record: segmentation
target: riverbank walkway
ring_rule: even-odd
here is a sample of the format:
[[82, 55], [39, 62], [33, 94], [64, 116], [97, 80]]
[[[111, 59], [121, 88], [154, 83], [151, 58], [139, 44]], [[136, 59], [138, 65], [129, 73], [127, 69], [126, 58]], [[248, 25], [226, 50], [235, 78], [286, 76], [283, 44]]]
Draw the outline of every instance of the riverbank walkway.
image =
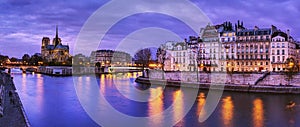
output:
[[1, 95], [1, 104], [0, 109], [2, 109], [2, 113], [0, 110], [0, 127], [28, 127], [30, 126], [25, 114], [23, 107], [18, 94], [15, 91], [16, 89], [10, 75], [9, 75], [5, 73], [0, 73], [0, 85], [2, 89], [0, 90], [2, 91], [0, 95]]

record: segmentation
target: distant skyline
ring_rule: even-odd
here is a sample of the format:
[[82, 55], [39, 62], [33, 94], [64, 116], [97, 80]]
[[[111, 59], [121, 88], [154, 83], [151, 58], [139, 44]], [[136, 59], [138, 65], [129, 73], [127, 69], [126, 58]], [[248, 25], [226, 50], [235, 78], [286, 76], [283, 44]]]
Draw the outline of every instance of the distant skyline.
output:
[[[40, 52], [41, 42], [42, 38], [46, 36], [51, 38], [51, 42], [55, 35], [55, 26], [59, 25], [59, 34], [63, 44], [69, 44], [73, 55], [72, 50], [77, 36], [81, 28], [90, 15], [104, 4], [108, 2], [108, 0], [78, 0], [75, 2], [71, 0], [41, 0], [0, 0], [0, 17], [1, 21], [0, 32], [0, 51], [1, 55], [7, 55], [11, 57], [16, 57], [21, 58], [26, 53], [32, 55]], [[300, 40], [300, 19], [296, 19], [300, 16], [300, 1], [294, 0], [280, 1], [282, 0], [266, 0], [262, 1], [254, 0], [190, 0], [196, 5], [209, 17], [213, 24], [220, 24], [226, 21], [230, 21], [235, 23], [239, 20], [244, 21], [244, 25], [248, 28], [253, 28], [257, 26], [261, 28], [269, 27], [273, 24], [283, 31], [289, 29], [291, 30], [291, 34], [296, 40]], [[141, 24], [152, 24], [151, 20], [147, 22], [140, 22], [135, 25], [142, 26]], [[165, 41], [173, 41], [169, 38], [165, 38], [161, 37], [162, 43]], [[188, 37], [188, 34], [183, 31], [182, 36]], [[114, 48], [110, 45], [99, 48]], [[160, 3], [151, 3], [155, 6], [160, 6]], [[193, 18], [193, 14], [187, 14], [187, 16]], [[111, 11], [111, 14], [117, 15], [117, 14]], [[180, 5], [180, 3], [174, 3], [176, 5]], [[174, 9], [179, 9], [175, 6]]]

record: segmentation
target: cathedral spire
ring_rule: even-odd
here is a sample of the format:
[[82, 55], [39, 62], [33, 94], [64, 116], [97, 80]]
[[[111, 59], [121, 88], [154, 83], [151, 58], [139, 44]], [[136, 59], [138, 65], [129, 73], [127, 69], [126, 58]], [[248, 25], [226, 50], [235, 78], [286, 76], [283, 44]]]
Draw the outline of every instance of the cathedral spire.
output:
[[56, 37], [58, 40], [58, 25], [56, 25]]
[[56, 35], [54, 39], [54, 45], [56, 46], [60, 44], [60, 38], [58, 36], [58, 25], [56, 25]]

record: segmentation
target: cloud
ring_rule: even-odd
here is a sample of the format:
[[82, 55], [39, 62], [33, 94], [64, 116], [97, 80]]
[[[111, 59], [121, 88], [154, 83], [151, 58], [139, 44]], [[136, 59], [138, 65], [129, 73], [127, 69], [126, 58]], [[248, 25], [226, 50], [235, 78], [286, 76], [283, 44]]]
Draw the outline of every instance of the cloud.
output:
[[[10, 55], [11, 54], [20, 57], [26, 52], [32, 54], [39, 51], [39, 49], [42, 37], [46, 36], [53, 38], [55, 34], [55, 25], [59, 25], [59, 32], [64, 44], [68, 43], [71, 47], [74, 47], [77, 36], [85, 22], [97, 9], [110, 1], [106, 0], [78, 0], [75, 2], [72, 0], [42, 0], [2, 0], [0, 3], [0, 36], [0, 45], [1, 49], [12, 49], [0, 51], [1, 53]], [[214, 24], [219, 24], [228, 21], [236, 22], [238, 20], [243, 20], [245, 25], [251, 28], [255, 26], [264, 27], [270, 27], [272, 24], [283, 30], [290, 29], [293, 36], [300, 40], [300, 26], [298, 17], [300, 17], [300, 2], [296, 0], [290, 0], [286, 1], [278, 0], [263, 0], [265, 1], [252, 0], [190, 0], [198, 7], [209, 17]], [[158, 11], [163, 11], [179, 15], [188, 20], [196, 24], [200, 19], [195, 18], [197, 13], [188, 12], [184, 5], [180, 1], [165, 3], [165, 1], [156, 0], [154, 1], [141, 1], [142, 4], [135, 5], [131, 10], [145, 10], [154, 8]], [[147, 24], [156, 23], [152, 20], [161, 20], [162, 23], [173, 25], [172, 19], [161, 18], [157, 19], [155, 18], [150, 19], [138, 20], [139, 17], [136, 17], [136, 22], [121, 26], [121, 28], [110, 35], [112, 37], [120, 37], [118, 34], [122, 33], [122, 29], [129, 29], [135, 26], [142, 26], [142, 24]], [[102, 23], [109, 21], [115, 17], [120, 16], [120, 11], [128, 11], [126, 10], [119, 10], [116, 8], [107, 14], [109, 18], [100, 20], [98, 24], [106, 25]], [[15, 53], [13, 44], [22, 47], [29, 47], [19, 50], [18, 55]], [[185, 31], [181, 32], [184, 36], [188, 36]], [[108, 41], [112, 41], [115, 39], [105, 40]], [[96, 30], [91, 28], [91, 32]], [[99, 35], [104, 34], [99, 31]], [[198, 30], [201, 28], [194, 28]]]

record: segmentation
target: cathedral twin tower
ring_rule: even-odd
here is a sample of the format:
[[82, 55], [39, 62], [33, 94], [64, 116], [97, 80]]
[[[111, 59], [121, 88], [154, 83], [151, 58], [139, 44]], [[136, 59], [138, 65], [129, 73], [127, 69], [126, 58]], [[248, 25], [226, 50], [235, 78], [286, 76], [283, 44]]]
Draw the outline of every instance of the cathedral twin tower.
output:
[[69, 46], [67, 45], [63, 45], [62, 42], [61, 38], [59, 38], [58, 33], [58, 28], [56, 25], [56, 32], [55, 39], [54, 37], [51, 45], [50, 42], [50, 38], [48, 37], [43, 37], [42, 41], [41, 52], [42, 57], [47, 61], [45, 62], [54, 62], [63, 63], [67, 62], [67, 60], [71, 57], [69, 53]]

